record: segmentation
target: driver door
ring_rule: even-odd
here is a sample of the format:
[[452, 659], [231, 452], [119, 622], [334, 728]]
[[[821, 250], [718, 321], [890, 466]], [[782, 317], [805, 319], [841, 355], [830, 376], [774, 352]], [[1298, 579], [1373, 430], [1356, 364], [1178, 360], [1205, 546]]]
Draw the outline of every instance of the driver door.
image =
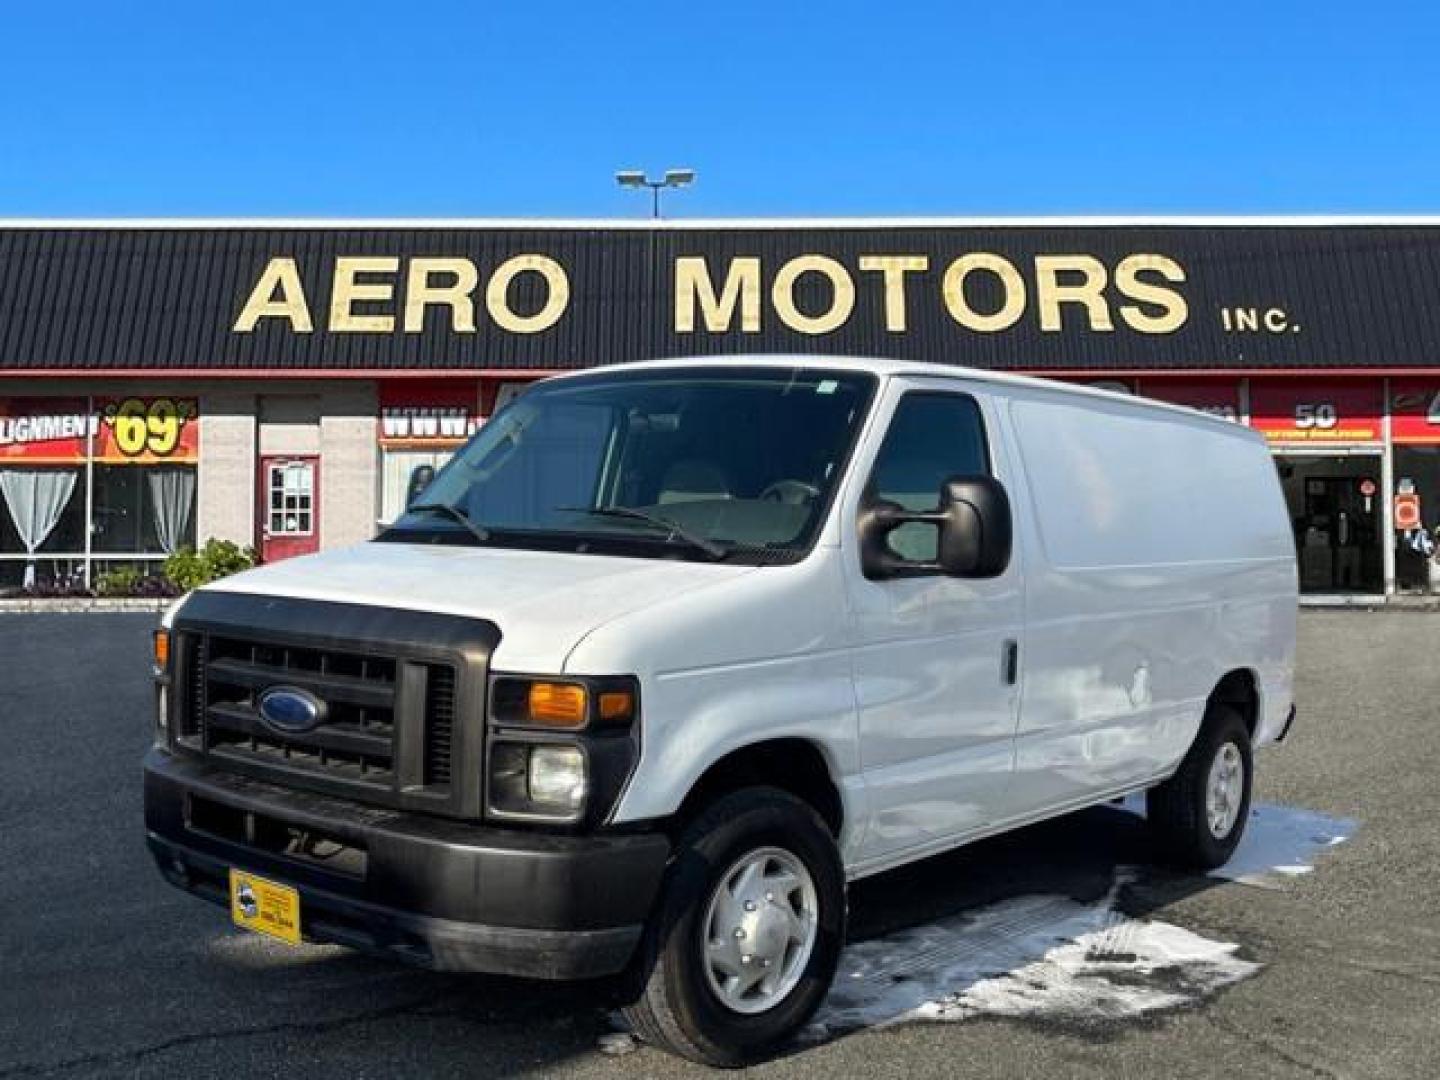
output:
[[[861, 464], [864, 486], [847, 502], [846, 579], [854, 642], [854, 668], [863, 774], [871, 819], [861, 847], [861, 859], [875, 858], [974, 832], [1005, 816], [1019, 701], [1018, 676], [1023, 615], [1022, 560], [1018, 544], [1006, 572], [990, 579], [960, 579], [937, 574], [872, 581], [861, 573], [855, 520], [861, 506], [878, 497], [917, 511], [935, 509], [942, 481], [954, 475], [992, 475], [1005, 484], [1013, 480], [992, 408], [981, 391], [946, 380], [916, 380], [893, 382], [881, 409], [885, 432], [868, 464]], [[935, 559], [937, 527], [915, 522], [891, 533], [890, 550], [904, 559], [921, 562]]]

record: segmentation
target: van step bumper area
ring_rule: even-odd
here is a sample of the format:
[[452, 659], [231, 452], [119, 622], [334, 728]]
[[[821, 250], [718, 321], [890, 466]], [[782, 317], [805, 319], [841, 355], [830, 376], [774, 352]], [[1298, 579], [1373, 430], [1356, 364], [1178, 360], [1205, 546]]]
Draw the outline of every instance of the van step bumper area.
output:
[[549, 979], [575, 979], [619, 973], [633, 956], [664, 871], [670, 844], [660, 832], [575, 836], [494, 828], [367, 806], [278, 787], [153, 749], [144, 761], [147, 842], [163, 875], [173, 884], [228, 909], [230, 867], [289, 884], [300, 893], [302, 933], [307, 940], [338, 943], [440, 970], [481, 972]]

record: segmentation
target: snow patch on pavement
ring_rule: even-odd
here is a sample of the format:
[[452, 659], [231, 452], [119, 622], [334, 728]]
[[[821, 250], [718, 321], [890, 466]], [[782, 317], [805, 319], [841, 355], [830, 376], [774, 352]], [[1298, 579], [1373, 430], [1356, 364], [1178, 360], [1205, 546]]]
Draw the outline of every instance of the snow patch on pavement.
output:
[[[1120, 868], [1110, 889], [1099, 901], [1084, 903], [1065, 896], [1028, 895], [849, 946], [842, 956], [835, 984], [809, 1033], [818, 1040], [866, 1027], [915, 1020], [963, 1020], [979, 1016], [1040, 1017], [1072, 1021], [1116, 1019], [1193, 1004], [1259, 971], [1262, 966], [1238, 956], [1238, 945], [1211, 939], [1163, 921], [1133, 918], [1116, 909], [1121, 889], [1141, 876], [1139, 868]], [[1309, 811], [1273, 805], [1256, 805], [1236, 857], [1214, 877], [1275, 888], [1276, 877], [1310, 872], [1315, 855], [1346, 840], [1356, 823]]]
[[1275, 887], [1274, 875], [1296, 876], [1312, 872], [1315, 855], [1350, 839], [1359, 825], [1352, 819], [1340, 818], [1309, 810], [1269, 804], [1261, 804], [1252, 808], [1246, 831], [1235, 853], [1226, 865], [1210, 872], [1210, 876], [1263, 887]]
[[[1252, 805], [1245, 833], [1236, 851], [1225, 865], [1209, 872], [1208, 876], [1264, 888], [1276, 888], [1282, 879], [1312, 873], [1314, 857], [1349, 839], [1359, 826], [1356, 820], [1295, 807], [1261, 803]], [[1132, 795], [1125, 800], [1122, 808], [1140, 817], [1145, 816], [1143, 795]]]

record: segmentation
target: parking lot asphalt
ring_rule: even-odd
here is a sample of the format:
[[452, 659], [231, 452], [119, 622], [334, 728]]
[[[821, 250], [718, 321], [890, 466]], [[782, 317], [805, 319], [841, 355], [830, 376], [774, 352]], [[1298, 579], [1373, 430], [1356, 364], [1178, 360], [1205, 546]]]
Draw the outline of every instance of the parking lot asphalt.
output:
[[[118, 614], [0, 615], [0, 1078], [43, 1076], [335, 1077], [680, 1076], [706, 1072], [643, 1047], [615, 1056], [596, 1048], [611, 1028], [602, 989], [429, 974], [325, 947], [290, 948], [229, 929], [223, 912], [163, 885], [144, 850], [138, 762], [150, 740], [149, 616]], [[863, 1028], [755, 1068], [760, 1075], [804, 1077], [1432, 1077], [1440, 1075], [1440, 614], [1308, 612], [1302, 617], [1298, 727], [1285, 745], [1260, 755], [1257, 799], [1356, 819], [1355, 835], [1321, 857], [1314, 872], [1267, 887], [1155, 873], [1130, 890], [1129, 906], [1211, 939], [1233, 943], [1260, 971], [1197, 1004], [1128, 1018], [975, 1018]], [[1024, 831], [862, 883], [852, 891], [853, 937], [859, 941], [1017, 897], [1047, 895], [1090, 901], [1113, 882], [1117, 866], [1144, 863], [1149, 852], [1140, 822], [1106, 807]]]

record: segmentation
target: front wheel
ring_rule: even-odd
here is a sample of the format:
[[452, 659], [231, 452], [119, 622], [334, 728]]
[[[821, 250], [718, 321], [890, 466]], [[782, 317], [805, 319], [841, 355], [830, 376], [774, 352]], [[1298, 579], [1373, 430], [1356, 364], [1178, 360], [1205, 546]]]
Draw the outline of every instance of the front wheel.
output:
[[845, 890], [843, 870], [834, 838], [813, 809], [787, 793], [772, 788], [750, 788], [725, 796], [708, 808], [684, 832], [641, 959], [645, 987], [638, 1000], [622, 1011], [641, 1039], [691, 1060], [710, 1065], [736, 1066], [774, 1052], [814, 1014], [832, 981], [845, 933]]
[[1174, 777], [1147, 793], [1147, 816], [1167, 858], [1181, 865], [1207, 871], [1224, 864], [1230, 858], [1243, 835], [1249, 811], [1253, 779], [1253, 758], [1249, 732], [1240, 713], [1226, 705], [1213, 705], [1208, 712], [1199, 734]]

